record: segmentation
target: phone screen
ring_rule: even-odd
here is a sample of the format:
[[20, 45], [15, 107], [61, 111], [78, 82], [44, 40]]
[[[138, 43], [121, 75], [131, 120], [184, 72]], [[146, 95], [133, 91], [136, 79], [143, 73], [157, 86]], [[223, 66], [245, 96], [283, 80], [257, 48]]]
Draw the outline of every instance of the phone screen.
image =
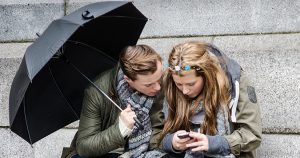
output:
[[177, 137], [181, 139], [188, 138], [192, 138], [189, 136], [189, 132], [184, 132], [186, 133], [181, 133], [177, 134]]

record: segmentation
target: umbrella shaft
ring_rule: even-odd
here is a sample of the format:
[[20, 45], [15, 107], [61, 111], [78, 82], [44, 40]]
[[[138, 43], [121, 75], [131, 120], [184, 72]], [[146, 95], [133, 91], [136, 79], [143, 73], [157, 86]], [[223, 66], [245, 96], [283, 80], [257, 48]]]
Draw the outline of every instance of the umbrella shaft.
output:
[[[92, 81], [86, 76], [74, 65], [69, 61], [66, 62], [68, 63], [78, 72], [87, 80], [101, 93], [108, 99], [121, 111], [123, 111], [123, 109], [118, 105], [103, 91]], [[142, 123], [135, 117], [134, 118], [136, 127], [139, 129], [144, 130], [144, 127]]]
[[68, 61], [71, 66], [78, 72], [87, 80], [101, 93], [109, 100], [121, 111], [123, 111], [123, 109], [112, 100], [107, 94], [103, 91], [92, 81], [85, 75], [74, 65], [69, 61]]

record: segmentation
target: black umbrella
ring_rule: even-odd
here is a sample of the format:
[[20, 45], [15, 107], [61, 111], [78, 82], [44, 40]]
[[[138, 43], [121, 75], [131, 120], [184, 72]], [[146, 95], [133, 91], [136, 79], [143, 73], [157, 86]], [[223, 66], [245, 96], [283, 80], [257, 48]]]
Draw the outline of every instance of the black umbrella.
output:
[[111, 68], [117, 63], [118, 58], [118, 54], [126, 45], [135, 45], [148, 19], [135, 8], [131, 2], [123, 2], [111, 1], [91, 4], [81, 8], [70, 14], [60, 19], [53, 21], [40, 37], [30, 46], [28, 47], [12, 84], [9, 99], [9, 109], [10, 129], [31, 144], [74, 121], [79, 119], [81, 108], [84, 88], [89, 84], [88, 80], [93, 78], [101, 72]]

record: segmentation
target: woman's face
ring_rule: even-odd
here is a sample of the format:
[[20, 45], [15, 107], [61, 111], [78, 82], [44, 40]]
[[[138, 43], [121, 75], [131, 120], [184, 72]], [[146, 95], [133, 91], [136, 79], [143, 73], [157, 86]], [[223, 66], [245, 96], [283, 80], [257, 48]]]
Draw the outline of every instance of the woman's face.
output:
[[184, 95], [186, 95], [190, 98], [194, 98], [198, 96], [201, 92], [204, 86], [204, 80], [202, 76], [197, 76], [195, 75], [195, 71], [186, 71], [188, 72], [183, 72], [185, 73], [181, 76], [174, 74], [172, 74], [173, 79], [176, 85]]

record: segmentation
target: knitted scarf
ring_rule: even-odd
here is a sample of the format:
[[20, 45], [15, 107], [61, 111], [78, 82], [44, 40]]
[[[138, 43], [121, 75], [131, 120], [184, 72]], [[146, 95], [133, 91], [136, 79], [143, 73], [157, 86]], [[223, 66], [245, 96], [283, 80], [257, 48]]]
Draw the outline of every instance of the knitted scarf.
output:
[[[221, 136], [230, 134], [232, 129], [231, 128], [229, 120], [229, 112], [228, 108], [224, 107], [221, 106], [217, 114], [217, 131], [216, 135], [221, 135]], [[216, 155], [208, 155], [204, 152], [192, 152], [189, 148], [186, 152], [185, 157], [183, 158], [197, 158], [206, 157], [225, 158], [235, 158], [235, 156], [231, 154], [226, 156]], [[198, 106], [196, 110], [195, 109], [195, 114], [193, 118], [192, 117], [192, 121], [193, 123], [193, 119], [198, 124], [203, 122], [203, 120], [205, 113], [203, 107], [203, 101], [201, 101]], [[192, 130], [196, 131], [200, 130], [198, 125], [198, 128]]]
[[128, 141], [128, 152], [130, 157], [135, 158], [136, 158], [152, 157], [160, 153], [152, 152], [147, 152], [150, 142], [150, 138], [152, 131], [152, 129], [150, 119], [149, 112], [152, 106], [154, 99], [154, 97], [150, 97], [143, 94], [137, 91], [132, 89], [129, 85], [124, 79], [124, 75], [122, 70], [120, 69], [118, 73], [117, 80], [117, 91], [121, 102], [121, 106], [124, 110], [128, 104], [130, 104], [132, 109], [135, 113], [137, 117], [144, 127], [143, 131], [139, 129], [135, 126], [133, 128], [132, 134], [129, 136]]

